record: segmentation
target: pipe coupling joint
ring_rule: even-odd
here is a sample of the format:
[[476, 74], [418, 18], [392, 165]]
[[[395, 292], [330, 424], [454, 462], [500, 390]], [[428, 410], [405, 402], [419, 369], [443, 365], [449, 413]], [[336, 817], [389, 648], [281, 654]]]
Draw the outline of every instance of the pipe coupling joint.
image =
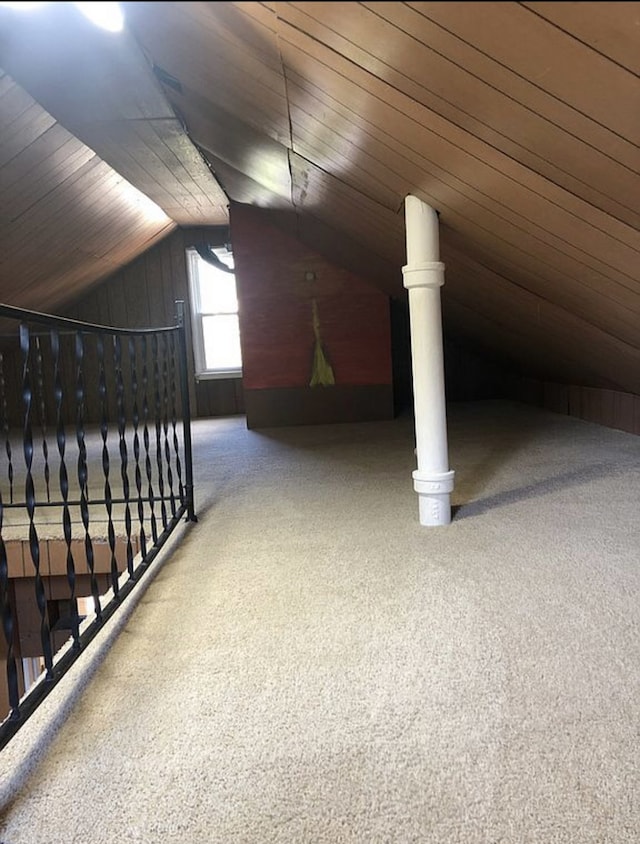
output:
[[441, 287], [444, 283], [444, 276], [445, 266], [443, 262], [422, 262], [410, 265], [406, 265], [402, 267], [403, 279], [404, 288], [425, 287]]
[[446, 472], [433, 472], [421, 470], [414, 470], [412, 474], [415, 492], [419, 494], [434, 494], [438, 495], [452, 493], [454, 486], [454, 479], [455, 473], [453, 469]]

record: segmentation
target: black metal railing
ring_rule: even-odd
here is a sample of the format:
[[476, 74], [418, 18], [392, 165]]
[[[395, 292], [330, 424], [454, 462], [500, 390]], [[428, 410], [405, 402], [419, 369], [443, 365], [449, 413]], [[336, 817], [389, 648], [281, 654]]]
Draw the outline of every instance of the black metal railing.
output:
[[0, 665], [0, 750], [7, 743], [48, 694], [136, 584], [182, 518], [195, 522], [186, 346], [183, 302], [177, 302], [176, 325], [153, 329], [124, 329], [90, 324], [0, 305], [0, 434], [5, 440], [0, 459]]

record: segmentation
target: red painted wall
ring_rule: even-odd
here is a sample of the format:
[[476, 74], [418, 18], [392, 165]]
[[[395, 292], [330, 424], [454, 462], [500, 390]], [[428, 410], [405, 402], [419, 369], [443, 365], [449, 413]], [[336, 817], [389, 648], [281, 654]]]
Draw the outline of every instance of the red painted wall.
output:
[[[322, 343], [326, 358], [333, 368], [336, 385], [379, 385], [392, 383], [390, 318], [388, 297], [358, 276], [333, 264], [269, 222], [269, 211], [235, 203], [230, 206], [230, 231], [233, 248], [239, 299], [243, 362], [243, 385], [247, 389], [309, 386], [315, 344], [312, 303], [316, 298]], [[306, 273], [315, 273], [315, 279], [307, 280]]]

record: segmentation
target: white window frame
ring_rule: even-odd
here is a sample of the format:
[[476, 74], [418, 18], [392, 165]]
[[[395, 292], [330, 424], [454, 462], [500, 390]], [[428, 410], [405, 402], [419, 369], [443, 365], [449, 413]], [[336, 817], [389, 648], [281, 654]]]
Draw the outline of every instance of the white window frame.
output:
[[242, 366], [231, 368], [218, 368], [212, 369], [206, 367], [205, 345], [203, 325], [203, 317], [221, 315], [222, 312], [216, 313], [203, 312], [201, 302], [199, 276], [199, 263], [204, 261], [194, 247], [188, 247], [186, 251], [187, 255], [187, 270], [190, 298], [191, 328], [194, 358], [195, 373], [196, 381], [205, 380], [224, 379], [242, 377]]

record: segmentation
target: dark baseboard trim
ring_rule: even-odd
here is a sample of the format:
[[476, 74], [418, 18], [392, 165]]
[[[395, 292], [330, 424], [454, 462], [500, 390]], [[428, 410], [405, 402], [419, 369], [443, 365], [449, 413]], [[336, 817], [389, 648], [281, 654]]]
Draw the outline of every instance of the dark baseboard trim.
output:
[[247, 427], [251, 429], [270, 427], [384, 420], [394, 418], [394, 405], [393, 388], [391, 384], [384, 385], [308, 387], [245, 389], [244, 393]]

